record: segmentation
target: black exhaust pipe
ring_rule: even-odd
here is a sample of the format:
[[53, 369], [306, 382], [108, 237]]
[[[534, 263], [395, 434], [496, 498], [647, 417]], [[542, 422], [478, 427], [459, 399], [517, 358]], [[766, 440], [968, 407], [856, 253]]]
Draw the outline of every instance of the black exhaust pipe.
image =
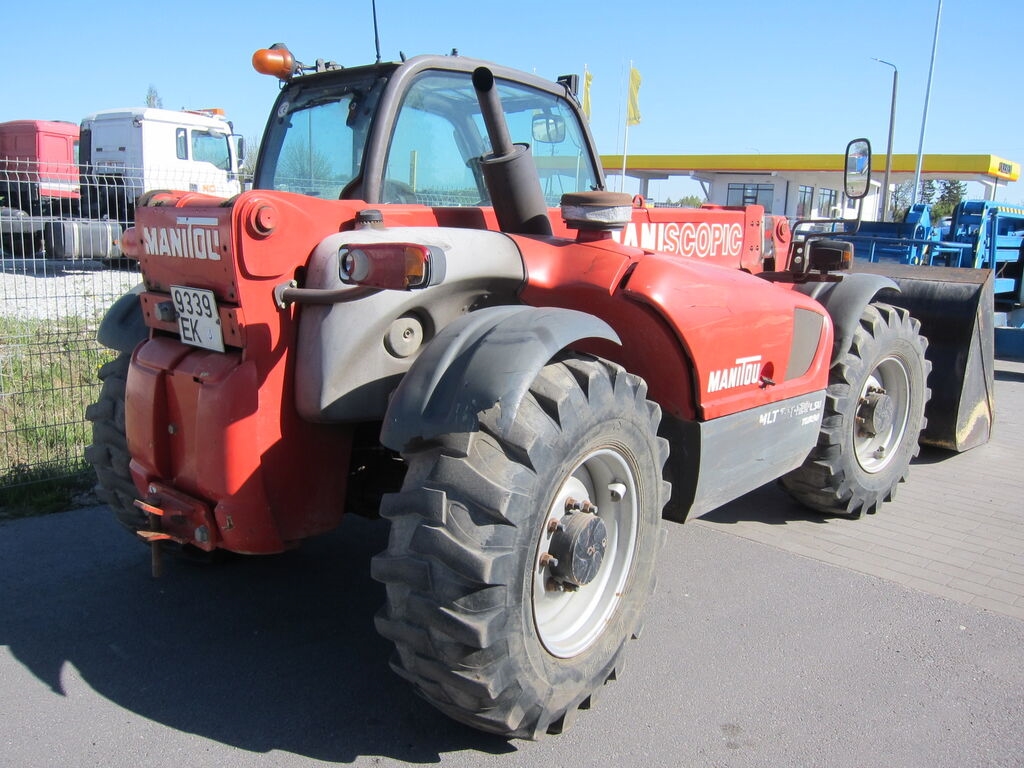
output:
[[536, 167], [528, 144], [514, 144], [511, 139], [493, 74], [487, 67], [479, 67], [473, 72], [472, 80], [493, 152], [480, 157], [481, 170], [502, 232], [551, 236], [552, 230]]

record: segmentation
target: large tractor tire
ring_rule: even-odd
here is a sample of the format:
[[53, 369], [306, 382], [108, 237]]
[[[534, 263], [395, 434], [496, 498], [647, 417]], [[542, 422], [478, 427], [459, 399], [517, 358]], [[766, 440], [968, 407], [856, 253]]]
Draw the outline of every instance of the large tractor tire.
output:
[[924, 410], [931, 393], [925, 384], [932, 365], [925, 359], [926, 339], [919, 334], [919, 323], [905, 310], [881, 302], [866, 306], [848, 349], [840, 353], [832, 363], [821, 431], [817, 445], [803, 465], [780, 479], [783, 487], [801, 503], [820, 512], [854, 517], [875, 512], [880, 504], [893, 498], [899, 483], [905, 481], [911, 459], [919, 453], [919, 435], [925, 424]]
[[101, 367], [99, 374], [102, 384], [99, 400], [87, 408], [86, 418], [92, 422], [93, 442], [85, 449], [85, 458], [93, 467], [97, 476], [96, 495], [111, 507], [120, 523], [132, 533], [148, 527], [147, 516], [133, 503], [138, 494], [129, 471], [130, 456], [128, 452], [124, 416], [124, 405], [128, 370], [131, 357], [131, 353], [121, 353], [117, 358]]
[[511, 737], [532, 738], [566, 729], [578, 710], [588, 708], [599, 689], [619, 673], [626, 641], [640, 632], [643, 609], [655, 586], [655, 559], [664, 537], [659, 520], [670, 489], [661, 477], [669, 445], [657, 436], [661, 408], [646, 399], [646, 383], [613, 364], [589, 357], [573, 356], [548, 364], [537, 376], [510, 426], [502, 430], [493, 409], [481, 414], [478, 432], [448, 435], [404, 453], [409, 466], [402, 492], [385, 497], [381, 513], [392, 521], [388, 548], [373, 560], [372, 575], [387, 586], [387, 602], [375, 621], [379, 632], [397, 646], [391, 666], [442, 712], [478, 729]]

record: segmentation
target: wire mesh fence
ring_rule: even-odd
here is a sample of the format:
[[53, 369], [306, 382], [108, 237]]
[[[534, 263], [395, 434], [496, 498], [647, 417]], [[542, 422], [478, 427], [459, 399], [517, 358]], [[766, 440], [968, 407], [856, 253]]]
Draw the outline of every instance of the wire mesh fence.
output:
[[[123, 230], [132, 223], [137, 195], [156, 188], [206, 192], [227, 197], [247, 187], [241, 176], [205, 163], [191, 163], [189, 167], [101, 168], [68, 163], [4, 159], [0, 152], [0, 490], [85, 472], [84, 450], [91, 441], [91, 426], [85, 418], [86, 407], [99, 398], [98, 368], [115, 355], [98, 344], [95, 336], [106, 308], [142, 280], [135, 262], [124, 258], [119, 245]], [[436, 206], [480, 205], [478, 189], [419, 189], [398, 185], [384, 189], [389, 202], [413, 202]], [[296, 188], [308, 192], [315, 179], [295, 180]]]
[[[125, 179], [144, 175], [142, 170], [125, 169], [123, 177], [79, 177], [77, 167], [56, 167], [52, 164], [0, 161], [0, 489], [74, 475], [87, 470], [82, 453], [91, 440], [91, 428], [85, 417], [85, 408], [99, 396], [97, 369], [114, 355], [96, 342], [96, 332], [107, 306], [142, 280], [135, 262], [122, 258], [118, 239], [135, 215]], [[184, 174], [173, 187], [188, 189], [196, 187], [195, 180]], [[161, 178], [174, 181], [165, 170]]]

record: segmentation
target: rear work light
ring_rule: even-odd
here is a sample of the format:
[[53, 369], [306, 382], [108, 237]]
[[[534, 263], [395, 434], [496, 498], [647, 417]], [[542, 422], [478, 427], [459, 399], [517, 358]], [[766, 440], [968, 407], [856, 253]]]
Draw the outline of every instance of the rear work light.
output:
[[794, 243], [790, 265], [790, 272], [798, 276], [816, 272], [824, 274], [835, 271], [851, 270], [853, 260], [853, 244], [849, 242], [826, 239], [821, 239]]
[[808, 242], [808, 255], [809, 269], [824, 272], [840, 270], [850, 270], [852, 266], [854, 247], [852, 243], [841, 241], [824, 239]]
[[338, 249], [339, 276], [343, 283], [393, 290], [411, 290], [439, 284], [444, 279], [445, 267], [444, 251], [434, 246], [405, 243], [374, 243], [370, 244], [347, 244]]

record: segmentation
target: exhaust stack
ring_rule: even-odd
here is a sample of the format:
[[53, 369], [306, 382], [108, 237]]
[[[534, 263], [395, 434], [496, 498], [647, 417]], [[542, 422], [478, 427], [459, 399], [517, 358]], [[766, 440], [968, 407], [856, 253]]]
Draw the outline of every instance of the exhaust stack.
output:
[[472, 79], [493, 152], [480, 157], [480, 163], [484, 178], [499, 225], [503, 232], [551, 236], [552, 230], [536, 167], [528, 144], [514, 144], [511, 139], [493, 74], [487, 67], [479, 67], [473, 72]]

